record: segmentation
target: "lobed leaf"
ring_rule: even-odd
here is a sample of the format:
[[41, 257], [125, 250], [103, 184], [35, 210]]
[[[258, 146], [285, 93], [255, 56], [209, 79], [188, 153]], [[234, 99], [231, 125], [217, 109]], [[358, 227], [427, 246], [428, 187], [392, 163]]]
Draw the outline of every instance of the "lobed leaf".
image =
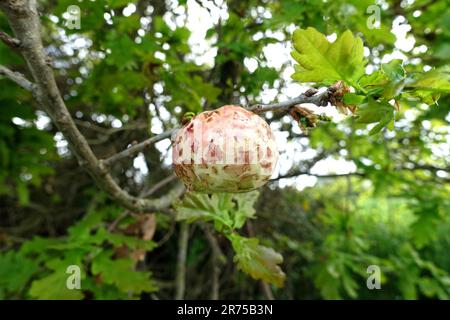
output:
[[329, 84], [341, 80], [343, 80], [349, 84], [354, 84], [364, 73], [364, 67], [366, 63], [363, 53], [363, 44], [361, 39], [355, 36], [348, 30], [343, 33], [334, 43], [330, 43], [324, 35], [313, 28], [310, 27], [305, 30], [301, 29], [294, 31], [293, 38], [293, 43], [294, 49], [290, 55], [299, 63], [295, 67], [296, 72], [292, 76], [293, 79], [301, 82], [317, 82]]
[[210, 195], [191, 192], [185, 195], [183, 201], [176, 206], [177, 210], [177, 220], [186, 220], [190, 222], [201, 220], [204, 221], [214, 221], [218, 229], [226, 228], [230, 229], [241, 228], [244, 224], [247, 218], [254, 218], [255, 212], [253, 206], [259, 194], [256, 190], [252, 192], [238, 194], [224, 193]]
[[278, 287], [283, 287], [285, 279], [285, 274], [279, 266], [283, 261], [283, 257], [271, 248], [260, 245], [258, 239], [254, 238], [248, 238], [242, 237], [236, 234], [233, 234], [228, 237], [232, 243], [233, 248], [235, 252], [234, 260], [240, 270], [248, 274], [253, 278], [257, 280], [263, 280]]

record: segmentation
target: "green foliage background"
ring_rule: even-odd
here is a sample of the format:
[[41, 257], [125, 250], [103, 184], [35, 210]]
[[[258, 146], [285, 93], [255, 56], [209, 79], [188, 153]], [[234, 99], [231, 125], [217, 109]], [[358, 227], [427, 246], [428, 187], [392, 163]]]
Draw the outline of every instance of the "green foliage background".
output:
[[[368, 8], [374, 1], [241, 0], [217, 1], [136, 1], [136, 12], [126, 16], [122, 12], [132, 1], [122, 0], [81, 1], [81, 30], [69, 30], [62, 15], [73, 1], [40, 1], [43, 37], [55, 68], [58, 84], [73, 117], [99, 158], [107, 157], [136, 142], [175, 126], [186, 111], [198, 112], [232, 103], [244, 104], [261, 101], [263, 90], [276, 89], [278, 100], [289, 80], [281, 75], [295, 64], [294, 80], [319, 87], [342, 79], [357, 90], [345, 96], [344, 103], [358, 106], [357, 116], [338, 123], [321, 123], [306, 136], [294, 121], [275, 115], [268, 120], [303, 152], [313, 149], [315, 155], [303, 161], [294, 160], [288, 172], [257, 192], [244, 195], [187, 196], [176, 204], [177, 218], [162, 212], [151, 212], [143, 216], [128, 214], [104, 195], [73, 158], [62, 136], [37, 108], [32, 96], [6, 79], [0, 78], [0, 299], [161, 299], [174, 298], [180, 220], [190, 221], [185, 298], [211, 298], [211, 273], [219, 267], [220, 298], [253, 299], [268, 297], [256, 279], [266, 279], [276, 299], [450, 299], [450, 121], [448, 63], [450, 56], [450, 4], [448, 0], [381, 1], [381, 25], [376, 29], [367, 28]], [[143, 174], [130, 158], [112, 167], [115, 178], [133, 194], [143, 193], [172, 172], [162, 148], [150, 147], [141, 155], [150, 172]], [[210, 14], [220, 6], [226, 14], [206, 31], [206, 41], [217, 50], [213, 65], [196, 63], [194, 58], [199, 48], [190, 45], [191, 32], [184, 15], [197, 5]], [[355, 174], [340, 176], [310, 170], [322, 159], [343, 159], [355, 163]], [[414, 49], [405, 52], [395, 47], [396, 36], [390, 31], [394, 21], [410, 24], [409, 35], [415, 38]], [[294, 31], [292, 57], [280, 62], [280, 68], [270, 65], [263, 50], [275, 50], [270, 44], [290, 43]], [[28, 75], [22, 58], [0, 42], [0, 63]], [[81, 266], [81, 290], [66, 290], [66, 268], [73, 264]], [[379, 265], [382, 277], [382, 290], [367, 290], [368, 265]], [[299, 191], [282, 183], [306, 177], [318, 176], [315, 186]], [[405, 58], [381, 65], [382, 56], [399, 50]], [[0, 15], [0, 30], [12, 34], [4, 16]], [[258, 62], [257, 69], [250, 71], [244, 62], [251, 57]], [[320, 34], [339, 36], [333, 44], [326, 44]], [[318, 53], [315, 49], [320, 43], [335, 48]], [[212, 233], [220, 250], [218, 258], [210, 238]], [[173, 183], [151, 196], [164, 195]], [[370, 65], [374, 72], [367, 76], [365, 66]], [[387, 102], [396, 99], [397, 109]], [[349, 57], [344, 50], [353, 48]]]

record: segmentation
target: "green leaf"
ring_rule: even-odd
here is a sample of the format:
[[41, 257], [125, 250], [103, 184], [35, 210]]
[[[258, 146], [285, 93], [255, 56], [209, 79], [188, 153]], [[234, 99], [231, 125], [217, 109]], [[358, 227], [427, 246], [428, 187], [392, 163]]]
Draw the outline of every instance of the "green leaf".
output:
[[138, 294], [144, 291], [147, 292], [153, 292], [157, 290], [157, 286], [151, 278], [151, 273], [149, 272], [135, 271], [135, 262], [131, 259], [117, 259], [115, 260], [111, 259], [111, 252], [107, 251], [104, 251], [93, 259], [91, 270], [93, 274], [99, 276], [103, 283], [115, 285], [122, 291]]
[[405, 78], [406, 73], [403, 67], [403, 61], [399, 59], [394, 59], [388, 63], [381, 66], [382, 70], [384, 73], [390, 80], [395, 81], [399, 81]]
[[236, 205], [232, 208], [236, 209], [231, 211], [231, 215], [233, 219], [233, 228], [240, 228], [244, 225], [246, 220], [250, 218], [254, 218], [256, 212], [253, 206], [257, 199], [259, 195], [259, 191], [255, 191], [246, 193], [237, 194], [233, 196], [233, 200]]
[[[210, 196], [206, 194], [195, 193], [191, 192], [186, 194], [182, 202], [176, 205], [177, 211], [177, 220], [186, 220], [190, 223], [196, 221], [200, 219], [204, 221], [210, 221], [215, 219], [223, 219], [222, 214], [219, 209], [219, 195], [214, 194]], [[225, 194], [220, 194], [221, 197]], [[228, 222], [222, 221], [226, 224]]]
[[389, 80], [385, 74], [385, 73], [380, 70], [374, 72], [369, 75], [365, 75], [360, 78], [358, 82], [361, 86], [367, 88], [365, 87], [381, 86], [386, 84]]
[[[382, 96], [387, 100], [397, 97], [401, 94], [405, 84], [406, 80], [406, 72], [403, 66], [403, 61], [398, 59], [394, 59], [388, 63], [381, 66], [381, 71], [388, 80], [388, 82], [376, 84], [382, 88]], [[375, 92], [379, 94], [379, 91]]]
[[102, 221], [113, 214], [117, 214], [123, 210], [119, 207], [106, 206], [101, 209], [97, 208], [93, 208], [89, 210], [87, 214], [79, 221], [74, 225], [69, 228], [69, 237], [74, 240], [86, 239], [91, 236], [91, 230], [102, 226]]
[[[441, 95], [439, 92], [436, 92], [428, 90], [423, 90], [419, 89], [414, 91], [410, 93], [410, 96], [417, 98], [419, 98], [422, 102], [427, 104], [430, 105], [437, 103]], [[408, 93], [404, 95], [408, 96]]]
[[343, 98], [344, 103], [347, 105], [359, 105], [362, 103], [363, 103], [366, 98], [365, 96], [360, 95], [353, 93], [346, 93]]
[[79, 290], [71, 290], [66, 287], [66, 282], [69, 275], [64, 272], [64, 270], [60, 270], [55, 272], [50, 275], [39, 280], [35, 280], [32, 284], [29, 293], [32, 297], [42, 300], [78, 300], [83, 298], [83, 293]]
[[326, 299], [334, 299], [332, 300], [342, 299], [339, 291], [340, 285], [339, 279], [334, 272], [333, 268], [330, 268], [328, 264], [323, 264], [318, 268], [316, 276], [314, 280], [315, 284], [320, 290], [322, 296]]
[[144, 249], [148, 251], [153, 250], [156, 246], [155, 242], [121, 234], [114, 233], [108, 232], [105, 228], [100, 228], [96, 233], [96, 234], [90, 237], [89, 240], [90, 243], [101, 244], [107, 241], [108, 242], [115, 246], [127, 245], [126, 246], [132, 249]]
[[295, 66], [296, 71], [292, 76], [293, 79], [301, 82], [318, 82], [330, 84], [339, 80], [343, 80], [352, 86], [364, 73], [364, 67], [366, 63], [363, 58], [363, 44], [361, 39], [355, 36], [348, 30], [343, 33], [334, 43], [330, 43], [325, 36], [313, 28], [307, 28], [306, 30], [300, 29], [294, 31], [293, 38], [294, 51], [290, 54], [299, 64]]
[[342, 283], [343, 287], [348, 295], [352, 298], [354, 299], [357, 298], [358, 294], [357, 293], [358, 286], [356, 282], [349, 273], [344, 273], [342, 277]]
[[386, 114], [386, 116], [376, 125], [369, 131], [369, 135], [373, 135], [379, 132], [385, 127], [386, 127], [390, 124], [393, 119], [393, 115]]
[[[66, 273], [67, 267], [75, 263], [75, 264], [80, 265], [79, 261], [74, 262], [68, 259], [54, 259], [47, 262], [46, 266], [53, 271], [51, 274], [38, 280], [33, 281], [29, 293], [31, 297], [43, 300], [78, 300], [83, 298], [84, 296], [81, 290], [77, 289], [67, 289], [67, 280], [70, 275]], [[81, 279], [85, 278], [83, 272], [81, 272]]]
[[23, 244], [21, 248], [21, 252], [26, 255], [31, 254], [42, 253], [47, 248], [51, 245], [57, 244], [61, 241], [60, 240], [53, 238], [43, 238], [36, 236], [32, 239], [27, 241]]
[[3, 291], [16, 293], [22, 290], [36, 271], [37, 271], [38, 267], [37, 262], [26, 257], [22, 254], [15, 251], [10, 251], [0, 256], [0, 287]]
[[108, 0], [107, 2], [111, 8], [119, 8], [125, 6], [132, 1], [128, 0]]
[[392, 81], [385, 85], [383, 91], [382, 90], [382, 95], [385, 100], [389, 100], [395, 98], [396, 98], [400, 95], [401, 95], [404, 88], [404, 81]]
[[357, 113], [358, 118], [356, 120], [357, 123], [369, 124], [378, 122], [378, 124], [371, 129], [369, 133], [371, 135], [378, 133], [381, 129], [387, 126], [394, 118], [394, 108], [390, 104], [369, 99], [369, 101], [359, 106]]
[[205, 221], [214, 221], [217, 229], [221, 230], [225, 227], [229, 229], [241, 228], [244, 224], [247, 218], [254, 218], [255, 212], [253, 206], [259, 194], [256, 190], [252, 192], [238, 194], [224, 193], [210, 195], [198, 193], [190, 193], [186, 194], [182, 202], [177, 205], [177, 220], [186, 220], [189, 222], [200, 220]]
[[[412, 276], [407, 278], [405, 274], [405, 278], [401, 278], [397, 283], [398, 287], [402, 294], [404, 299], [411, 300], [416, 300], [417, 298], [417, 292], [416, 283], [412, 281], [411, 280]], [[414, 275], [414, 276], [418, 277], [415, 275]]]
[[437, 237], [435, 230], [438, 222], [439, 222], [438, 218], [430, 212], [423, 212], [418, 215], [417, 220], [411, 225], [411, 229], [414, 239], [415, 244], [420, 248], [421, 248]]
[[136, 45], [128, 36], [124, 35], [119, 35], [115, 32], [112, 32], [107, 35], [107, 40], [106, 47], [112, 52], [107, 56], [106, 61], [108, 65], [112, 65], [118, 67], [119, 70], [132, 69], [136, 67], [136, 63], [133, 52]]
[[425, 73], [423, 73], [415, 77], [411, 83], [410, 83], [405, 87], [419, 89], [426, 91], [430, 91], [442, 93], [450, 93], [450, 74], [449, 70], [442, 70], [436, 69]]
[[234, 261], [237, 265], [239, 269], [248, 274], [253, 278], [257, 280], [263, 280], [278, 287], [282, 287], [284, 285], [285, 275], [279, 266], [283, 261], [283, 257], [271, 248], [259, 245], [258, 239], [254, 238], [248, 238], [242, 237], [236, 234], [232, 234], [228, 237], [232, 243], [233, 248], [235, 252]]
[[29, 203], [29, 192], [27, 184], [21, 181], [19, 181], [16, 188], [19, 201], [20, 204], [24, 206], [28, 205]]
[[439, 282], [434, 279], [430, 277], [424, 277], [419, 280], [419, 286], [423, 294], [428, 297], [431, 298], [438, 296], [440, 300], [441, 299], [448, 299], [448, 296], [439, 284]]

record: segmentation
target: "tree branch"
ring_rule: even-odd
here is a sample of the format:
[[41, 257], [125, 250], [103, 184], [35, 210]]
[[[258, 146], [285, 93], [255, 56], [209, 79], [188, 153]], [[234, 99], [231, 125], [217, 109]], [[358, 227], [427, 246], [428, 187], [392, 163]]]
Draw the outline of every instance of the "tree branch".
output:
[[174, 174], [172, 174], [167, 177], [163, 179], [149, 188], [144, 191], [142, 195], [142, 197], [146, 198], [150, 196], [160, 189], [168, 184], [173, 181], [177, 179], [177, 176]]
[[317, 94], [318, 91], [315, 89], [310, 89], [296, 98], [281, 102], [270, 104], [256, 104], [249, 107], [246, 109], [257, 114], [259, 114], [270, 111], [275, 112], [288, 112], [290, 108], [294, 106], [299, 104], [310, 103], [314, 104], [318, 106], [327, 106], [330, 100], [334, 93], [333, 87], [329, 87], [327, 90], [321, 93]]
[[185, 222], [180, 223], [180, 229], [178, 246], [178, 250], [176, 272], [176, 286], [175, 299], [180, 300], [184, 299], [185, 295], [186, 270], [186, 261], [188, 245], [189, 235], [189, 225]]
[[7, 45], [14, 49], [16, 49], [20, 47], [21, 43], [19, 40], [11, 37], [7, 34], [4, 32], [0, 31], [0, 40], [6, 44]]
[[362, 173], [357, 172], [342, 174], [324, 174], [326, 175], [312, 174], [311, 172], [307, 171], [294, 171], [283, 175], [279, 175], [279, 176], [275, 178], [270, 180], [271, 181], [275, 181], [283, 179], [291, 178], [296, 177], [302, 175], [308, 175], [313, 176], [319, 178], [336, 178], [340, 177], [357, 176], [363, 177], [365, 175]]
[[113, 127], [104, 127], [97, 125], [92, 122], [80, 120], [78, 119], [74, 119], [74, 121], [77, 125], [91, 130], [107, 137], [113, 134], [123, 131], [128, 131], [146, 129], [147, 127], [147, 123], [143, 122], [129, 123], [117, 128]]
[[211, 248], [211, 261], [212, 265], [211, 284], [211, 297], [210, 295], [211, 300], [219, 300], [220, 296], [220, 282], [221, 264], [221, 259], [223, 255], [218, 242], [216, 238], [210, 230], [205, 226], [201, 226], [209, 243]]
[[0, 75], [4, 76], [17, 84], [21, 87], [28, 91], [33, 92], [31, 93], [36, 94], [36, 89], [37, 89], [35, 85], [27, 79], [26, 79], [24, 75], [18, 72], [15, 72], [1, 65], [0, 66]]
[[104, 164], [109, 166], [113, 163], [125, 158], [128, 158], [134, 156], [148, 147], [153, 144], [157, 142], [171, 137], [172, 133], [176, 131], [176, 129], [172, 129], [155, 136], [145, 140], [142, 142], [134, 145], [102, 161]]

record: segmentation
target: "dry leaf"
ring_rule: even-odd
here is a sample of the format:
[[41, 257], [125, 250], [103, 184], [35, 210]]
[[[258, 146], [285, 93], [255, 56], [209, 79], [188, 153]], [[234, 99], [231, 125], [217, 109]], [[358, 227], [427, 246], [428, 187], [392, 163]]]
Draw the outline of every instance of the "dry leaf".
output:
[[141, 225], [142, 237], [142, 239], [147, 240], [152, 240], [154, 236], [156, 229], [157, 224], [156, 221], [156, 215], [154, 214], [145, 214]]

